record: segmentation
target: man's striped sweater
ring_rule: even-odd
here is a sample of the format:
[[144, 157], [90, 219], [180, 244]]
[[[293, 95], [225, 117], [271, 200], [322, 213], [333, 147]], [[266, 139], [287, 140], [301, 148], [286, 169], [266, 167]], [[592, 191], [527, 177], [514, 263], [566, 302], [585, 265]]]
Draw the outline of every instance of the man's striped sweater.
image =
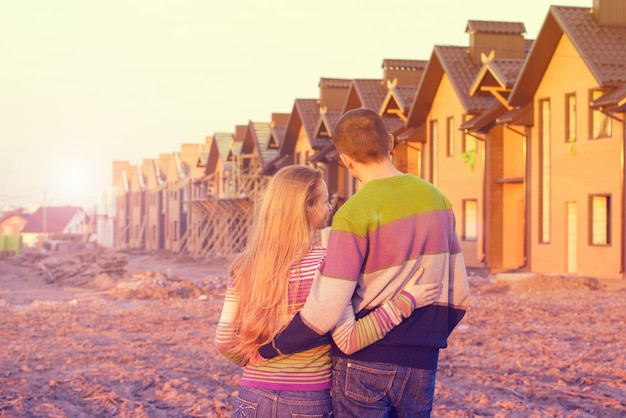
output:
[[[369, 181], [339, 209], [334, 218], [328, 244], [327, 258], [314, 282], [308, 298], [302, 310], [275, 340], [261, 349], [260, 354], [266, 358], [274, 357], [278, 352], [291, 353], [311, 346], [314, 340], [336, 326], [346, 305], [351, 303], [357, 316], [361, 317], [398, 294], [413, 272], [422, 266], [426, 269], [419, 283], [443, 283], [442, 295], [436, 304], [415, 310], [413, 314], [379, 341], [349, 357], [365, 361], [384, 362], [425, 369], [436, 369], [439, 350], [447, 346], [447, 338], [465, 314], [469, 295], [469, 289], [465, 266], [456, 230], [455, 217], [449, 200], [433, 185], [413, 175], [404, 174]], [[348, 357], [334, 345], [333, 354]]]

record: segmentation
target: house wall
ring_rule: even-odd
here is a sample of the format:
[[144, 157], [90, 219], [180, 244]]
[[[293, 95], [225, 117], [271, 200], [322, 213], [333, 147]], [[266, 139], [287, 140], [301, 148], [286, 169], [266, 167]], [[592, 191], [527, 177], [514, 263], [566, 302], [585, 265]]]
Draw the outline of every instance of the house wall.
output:
[[[486, 227], [485, 248], [487, 265], [492, 272], [496, 272], [519, 269], [524, 266], [525, 220], [525, 185], [523, 181], [525, 176], [524, 151], [524, 137], [500, 125], [496, 126], [490, 130], [486, 144], [486, 162], [487, 179], [485, 183], [486, 191], [486, 210], [484, 219]], [[523, 128], [519, 128], [519, 132], [523, 132]]]
[[83, 234], [86, 232], [85, 215], [83, 211], [78, 211], [71, 219], [63, 230], [63, 234]]
[[146, 224], [145, 209], [145, 198], [146, 192], [142, 190], [134, 190], [129, 193], [130, 201], [130, 217], [129, 221], [130, 233], [130, 239], [129, 243], [132, 248], [143, 248], [145, 244], [145, 228]]
[[167, 213], [166, 250], [173, 251], [178, 251], [179, 240], [181, 235], [180, 230], [181, 232], [182, 206], [182, 188], [170, 187], [167, 192], [168, 196], [167, 201], [168, 208]]
[[129, 230], [130, 204], [130, 193], [127, 193], [118, 188], [117, 205], [117, 215], [115, 219], [115, 244], [116, 248], [124, 248], [129, 244], [130, 236]]
[[146, 238], [146, 249], [156, 250], [163, 248], [159, 248], [159, 236], [161, 232], [162, 225], [160, 223], [160, 218], [162, 203], [161, 194], [161, 189], [155, 189], [146, 191], [146, 213], [147, 217]]
[[294, 148], [294, 164], [298, 165], [308, 165], [308, 158], [314, 153], [313, 149], [310, 144], [308, 137], [303, 125], [301, 125], [296, 142]]
[[392, 155], [394, 164], [398, 170], [418, 176], [422, 178], [422, 143], [416, 142], [405, 142], [395, 147]]
[[[594, 78], [567, 37], [563, 35], [534, 97], [536, 125], [532, 128], [532, 167], [531, 256], [531, 271], [539, 273], [562, 273], [568, 271], [568, 242], [567, 209], [568, 203], [575, 203], [577, 210], [577, 220], [574, 231], [577, 238], [575, 246], [578, 256], [574, 273], [601, 278], [620, 278], [621, 253], [620, 230], [622, 209], [621, 168], [621, 146], [623, 127], [612, 120], [613, 137], [600, 139], [589, 139], [589, 126], [588, 99], [589, 89], [598, 86]], [[539, 152], [538, 148], [539, 128], [539, 115], [538, 102], [544, 98], [549, 98], [551, 111], [550, 140], [551, 169], [550, 222], [550, 239], [548, 243], [539, 243]], [[608, 194], [610, 198], [610, 232], [611, 242], [607, 245], [590, 245], [590, 221], [589, 194]], [[565, 136], [565, 94], [576, 92], [577, 102], [577, 139], [573, 147], [573, 155]]]
[[503, 251], [502, 268], [506, 270], [519, 268], [525, 265], [526, 205], [526, 149], [525, 145], [526, 137], [518, 134], [525, 131], [523, 127], [516, 127], [516, 132], [505, 128], [503, 130], [503, 178], [509, 180], [521, 178], [521, 182], [508, 182], [502, 184], [503, 190], [503, 236], [502, 245]]
[[[483, 267], [483, 261], [482, 237], [483, 189], [483, 166], [484, 156], [483, 151], [484, 141], [477, 141], [478, 147], [476, 165], [471, 169], [462, 159], [462, 138], [461, 131], [457, 128], [462, 124], [464, 110], [448, 77], [444, 74], [434, 98], [430, 111], [426, 118], [427, 128], [427, 141], [424, 148], [425, 155], [425, 173], [431, 173], [432, 167], [430, 156], [432, 151], [431, 134], [431, 121], [437, 120], [438, 129], [437, 142], [434, 158], [436, 162], [436, 179], [435, 184], [451, 201], [457, 220], [457, 232], [460, 238], [465, 261], [468, 267]], [[465, 199], [477, 199], [478, 227], [478, 240], [464, 240], [462, 230], [463, 203]], [[448, 156], [446, 144], [447, 117], [454, 117], [454, 151], [452, 156]], [[433, 179], [426, 175], [426, 179], [433, 183]]]

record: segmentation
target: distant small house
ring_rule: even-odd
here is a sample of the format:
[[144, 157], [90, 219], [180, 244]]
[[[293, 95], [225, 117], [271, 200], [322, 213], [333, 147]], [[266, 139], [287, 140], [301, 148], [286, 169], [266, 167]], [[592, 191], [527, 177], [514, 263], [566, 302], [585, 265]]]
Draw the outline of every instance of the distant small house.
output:
[[23, 239], [24, 245], [33, 247], [42, 245], [47, 239], [53, 239], [66, 237], [74, 235], [80, 235], [85, 233], [85, 228], [86, 216], [82, 208], [70, 206], [64, 206], [62, 207], [40, 207], [30, 218], [24, 227], [21, 231]]
[[30, 214], [19, 211], [13, 211], [4, 213], [0, 217], [0, 235], [11, 235], [20, 234], [22, 230], [27, 223], [31, 216]]

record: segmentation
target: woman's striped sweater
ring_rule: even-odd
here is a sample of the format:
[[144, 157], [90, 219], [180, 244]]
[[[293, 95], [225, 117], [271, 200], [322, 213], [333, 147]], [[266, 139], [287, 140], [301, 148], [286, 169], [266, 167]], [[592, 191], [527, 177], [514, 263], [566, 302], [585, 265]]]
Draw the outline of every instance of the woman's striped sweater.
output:
[[[270, 390], [287, 390], [296, 391], [329, 389], [331, 384], [331, 369], [332, 365], [330, 337], [318, 335], [311, 348], [296, 353], [279, 355], [260, 364], [249, 364], [245, 365], [240, 385]], [[346, 352], [354, 352], [384, 337], [391, 329], [402, 321], [402, 313], [392, 301], [375, 310], [369, 315], [355, 322], [355, 317], [351, 306], [346, 305], [342, 315], [342, 326], [338, 328], [335, 338], [339, 347]], [[302, 259], [299, 265], [292, 265], [289, 290], [289, 300], [294, 302], [288, 307], [291, 313], [296, 314], [303, 306], [311, 288], [315, 276], [326, 255], [326, 248], [315, 247]], [[235, 311], [239, 301], [236, 289], [229, 285], [216, 333], [215, 342], [222, 354], [235, 363], [240, 364], [241, 356], [230, 351], [236, 331], [232, 324]]]

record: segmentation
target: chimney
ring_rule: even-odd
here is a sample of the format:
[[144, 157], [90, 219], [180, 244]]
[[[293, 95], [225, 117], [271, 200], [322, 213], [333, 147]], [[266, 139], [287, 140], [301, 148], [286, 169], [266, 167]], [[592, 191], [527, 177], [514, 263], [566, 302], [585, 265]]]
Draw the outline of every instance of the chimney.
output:
[[351, 80], [345, 79], [321, 78], [319, 84], [320, 91], [319, 106], [321, 108], [325, 108], [329, 111], [334, 111], [342, 109], [351, 84]]
[[626, 1], [622, 0], [593, 0], [593, 5], [591, 12], [594, 18], [599, 25], [608, 26], [626, 26]]
[[427, 61], [417, 60], [389, 59], [384, 59], [382, 64], [383, 72], [383, 82], [386, 86], [387, 81], [392, 81], [396, 79], [398, 85], [418, 86], [427, 63]]
[[465, 31], [470, 34], [470, 46], [468, 52], [473, 62], [477, 64], [481, 64], [481, 54], [488, 55], [494, 50], [496, 59], [524, 59], [525, 55], [525, 40], [523, 35], [526, 31], [524, 24], [520, 22], [505, 22], [481, 21], [469, 20]]

